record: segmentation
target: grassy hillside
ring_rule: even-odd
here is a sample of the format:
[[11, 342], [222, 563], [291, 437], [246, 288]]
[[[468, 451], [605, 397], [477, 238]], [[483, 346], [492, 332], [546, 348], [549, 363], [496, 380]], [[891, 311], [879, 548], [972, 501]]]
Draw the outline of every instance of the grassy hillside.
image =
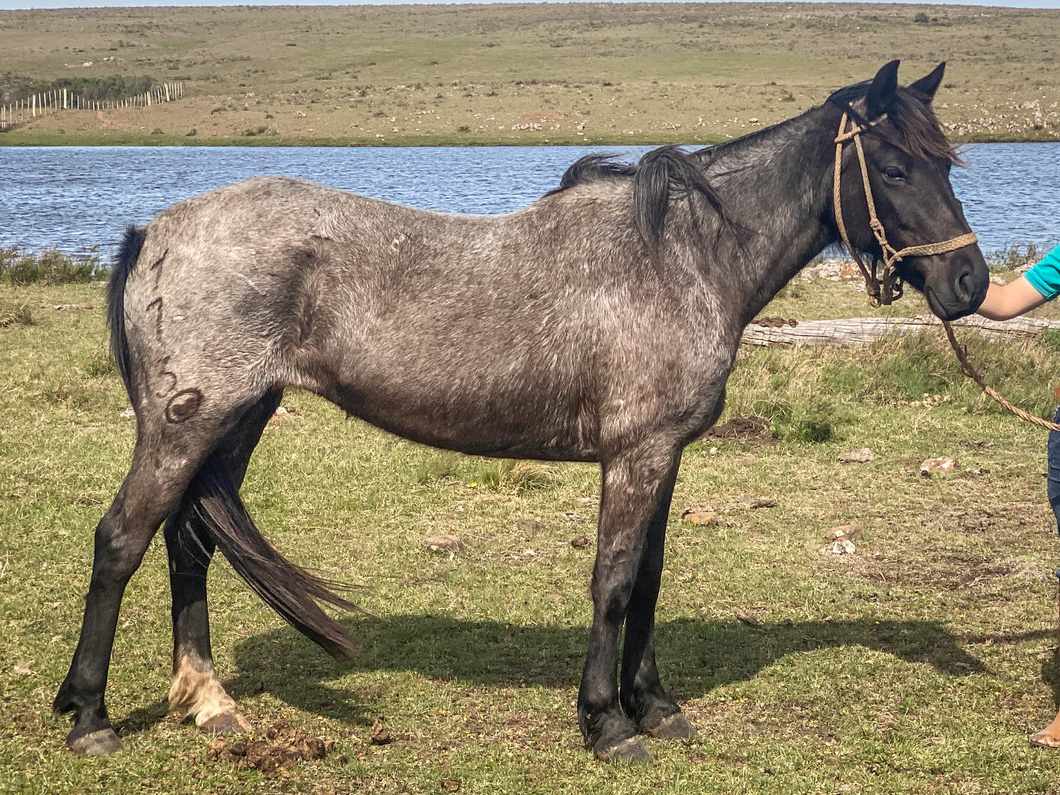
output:
[[1060, 73], [1055, 44], [1060, 38], [1060, 10], [869, 4], [578, 4], [519, 5], [69, 9], [0, 12], [0, 84], [13, 85], [18, 78], [49, 80], [72, 76], [145, 75], [188, 84], [186, 99], [147, 109], [63, 112], [0, 135], [0, 141], [68, 143], [504, 143], [704, 142], [737, 135], [787, 118], [823, 100], [833, 88], [870, 77], [887, 59], [902, 58], [905, 83], [945, 60], [950, 63], [937, 110], [958, 140], [1055, 139], [1060, 135]]

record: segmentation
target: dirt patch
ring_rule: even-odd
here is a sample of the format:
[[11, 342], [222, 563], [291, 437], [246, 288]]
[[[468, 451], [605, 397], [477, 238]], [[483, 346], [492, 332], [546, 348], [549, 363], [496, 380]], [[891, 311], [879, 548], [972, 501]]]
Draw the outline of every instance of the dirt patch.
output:
[[281, 721], [266, 731], [264, 738], [254, 737], [239, 739], [219, 736], [208, 745], [206, 758], [209, 763], [230, 762], [242, 769], [255, 769], [270, 777], [286, 778], [297, 764], [303, 761], [323, 759], [331, 748], [333, 742], [314, 737]]
[[1046, 527], [1051, 525], [1048, 507], [1039, 503], [1019, 502], [1013, 501], [1001, 507], [979, 507], [975, 510], [959, 510], [952, 512], [942, 512], [941, 529], [948, 528], [950, 532], [957, 532], [968, 535], [988, 534], [994, 537], [1002, 536], [1023, 535], [1031, 528]]
[[703, 438], [748, 440], [757, 441], [776, 442], [770, 422], [762, 417], [752, 416], [745, 417], [737, 415], [721, 425], [716, 425], [707, 431]]
[[882, 585], [894, 585], [908, 587], [920, 587], [951, 591], [978, 588], [1010, 577], [1027, 580], [1047, 579], [1050, 570], [1042, 565], [1011, 560], [999, 561], [971, 560], [957, 556], [951, 556], [935, 551], [935, 553], [910, 559], [895, 555], [879, 553], [861, 557], [857, 555], [843, 556], [836, 565], [842, 567], [846, 576]]

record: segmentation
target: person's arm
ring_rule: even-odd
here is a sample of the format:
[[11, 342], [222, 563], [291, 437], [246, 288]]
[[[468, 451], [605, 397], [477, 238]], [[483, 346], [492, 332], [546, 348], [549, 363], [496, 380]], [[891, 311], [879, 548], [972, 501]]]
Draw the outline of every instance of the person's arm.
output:
[[977, 313], [989, 319], [1001, 321], [1011, 319], [1045, 303], [1048, 299], [1032, 285], [1024, 275], [1005, 285], [990, 284], [986, 296]]

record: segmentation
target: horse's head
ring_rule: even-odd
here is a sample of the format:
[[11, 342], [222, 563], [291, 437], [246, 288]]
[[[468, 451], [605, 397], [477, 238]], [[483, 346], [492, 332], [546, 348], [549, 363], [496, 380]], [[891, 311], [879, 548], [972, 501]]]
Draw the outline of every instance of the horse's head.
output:
[[[923, 292], [933, 313], [947, 321], [973, 313], [984, 300], [989, 280], [986, 264], [948, 179], [951, 167], [959, 161], [955, 147], [947, 140], [930, 106], [943, 77], [945, 63], [904, 89], [897, 84], [898, 60], [881, 67], [871, 84], [861, 84], [837, 91], [828, 101], [837, 108], [836, 121], [838, 157], [842, 164], [834, 209], [840, 233], [845, 226], [850, 246], [883, 263], [882, 302], [889, 302], [888, 265], [893, 261], [893, 275]], [[840, 113], [846, 121], [840, 129]]]

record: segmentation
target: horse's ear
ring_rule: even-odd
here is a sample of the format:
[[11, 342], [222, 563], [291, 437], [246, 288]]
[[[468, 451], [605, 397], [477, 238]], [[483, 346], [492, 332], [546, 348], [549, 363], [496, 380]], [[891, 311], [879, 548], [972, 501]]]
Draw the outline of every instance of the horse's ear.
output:
[[897, 91], [898, 86], [897, 75], [899, 64], [897, 59], [884, 65], [878, 72], [873, 80], [866, 97], [866, 107], [868, 120], [872, 120], [884, 114], [891, 103]]
[[942, 81], [945, 69], [946, 62], [942, 62], [929, 74], [911, 84], [909, 88], [925, 96], [928, 104], [930, 104]]

